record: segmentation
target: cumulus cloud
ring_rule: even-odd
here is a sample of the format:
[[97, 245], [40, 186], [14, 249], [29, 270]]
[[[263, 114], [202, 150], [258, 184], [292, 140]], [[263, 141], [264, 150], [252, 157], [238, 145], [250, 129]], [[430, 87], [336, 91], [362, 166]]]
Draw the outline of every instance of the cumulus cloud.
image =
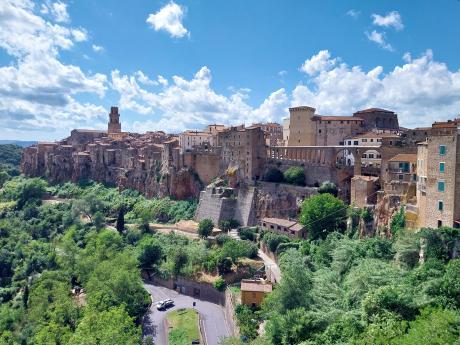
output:
[[386, 43], [385, 33], [383, 32], [379, 32], [375, 30], [374, 30], [370, 33], [366, 31], [365, 33], [367, 37], [370, 41], [374, 42], [382, 48], [389, 51], [394, 51], [394, 49], [392, 45], [387, 42]]
[[181, 38], [189, 35], [189, 31], [183, 26], [182, 21], [185, 15], [185, 9], [181, 6], [172, 1], [157, 12], [149, 15], [146, 21], [156, 31], [162, 30], [167, 32], [173, 37], [177, 38]]
[[[220, 123], [229, 124], [244, 123], [249, 124], [262, 121], [279, 120], [285, 115], [288, 104], [288, 97], [284, 89], [280, 89], [274, 92], [258, 107], [254, 108], [247, 103], [248, 91], [244, 89], [240, 90], [235, 90], [228, 96], [220, 94], [211, 88], [212, 76], [210, 69], [204, 66], [189, 80], [179, 76], [173, 76], [170, 82], [163, 78], [163, 88], [159, 91], [149, 91], [141, 86], [138, 72], [131, 76], [123, 75], [118, 71], [112, 71], [112, 86], [120, 95], [119, 104], [121, 109], [131, 110], [143, 114], [156, 117], [155, 121], [151, 120], [145, 124], [144, 128], [165, 130], [175, 132], [186, 129], [200, 129], [210, 123]], [[140, 128], [134, 124], [132, 128]]]
[[330, 54], [328, 50], [321, 50], [319, 53], [306, 60], [300, 68], [301, 71], [311, 76], [331, 68], [336, 64], [336, 59], [330, 59]]
[[317, 108], [320, 113], [344, 115], [348, 115], [357, 110], [372, 107], [379, 107], [394, 110], [399, 114], [401, 123], [406, 126], [430, 125], [434, 120], [453, 118], [457, 116], [460, 108], [460, 71], [450, 71], [445, 63], [434, 61], [432, 51], [428, 50], [418, 58], [414, 59], [410, 58], [405, 54], [405, 63], [384, 74], [381, 65], [367, 71], [358, 66], [352, 66], [342, 63], [327, 71], [324, 71], [311, 80], [310, 86], [300, 84], [292, 91], [291, 105], [311, 105]]
[[56, 22], [63, 23], [67, 23], [70, 21], [70, 17], [67, 11], [67, 4], [64, 3], [60, 1], [49, 4], [49, 8], [50, 12], [54, 18]]
[[392, 27], [397, 30], [402, 30], [404, 27], [401, 16], [397, 11], [393, 11], [384, 16], [377, 14], [372, 14], [373, 22], [374, 25], [385, 27]]
[[[15, 61], [11, 64], [0, 67], [0, 119], [2, 123], [2, 127], [8, 130], [35, 130], [43, 132], [89, 124], [94, 125], [102, 114], [103, 108], [97, 105], [78, 102], [75, 97], [81, 93], [94, 93], [101, 97], [105, 95], [107, 78], [102, 74], [88, 74], [82, 71], [79, 66], [63, 64], [59, 59], [59, 51], [71, 49], [75, 44], [87, 39], [86, 30], [81, 28], [75, 29], [52, 23], [35, 13], [35, 4], [28, 0], [5, 0], [0, 3], [0, 28], [0, 45]], [[39, 13], [44, 12], [43, 7]]]

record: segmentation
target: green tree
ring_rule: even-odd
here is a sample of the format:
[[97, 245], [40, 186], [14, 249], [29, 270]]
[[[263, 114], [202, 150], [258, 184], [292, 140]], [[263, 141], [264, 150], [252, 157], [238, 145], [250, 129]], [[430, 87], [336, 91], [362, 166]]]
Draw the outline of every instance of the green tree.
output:
[[140, 242], [138, 247], [139, 249], [139, 254], [138, 258], [139, 262], [141, 268], [151, 268], [159, 262], [163, 256], [163, 252], [162, 247], [158, 240], [152, 237], [147, 237]]
[[75, 345], [109, 345], [113, 344], [136, 345], [141, 343], [140, 328], [136, 327], [132, 319], [122, 306], [119, 307], [114, 307], [104, 311], [99, 311], [91, 309], [87, 310], [76, 331], [69, 343]]
[[305, 173], [302, 167], [291, 167], [285, 171], [284, 174], [284, 180], [288, 183], [297, 185], [301, 186], [305, 186]]
[[308, 235], [309, 239], [324, 239], [328, 233], [335, 231], [341, 232], [345, 229], [346, 212], [347, 208], [344, 202], [330, 194], [326, 193], [327, 194], [319, 194], [305, 200], [302, 204], [301, 209], [300, 222], [307, 227]]
[[264, 176], [264, 180], [268, 182], [272, 182], [277, 183], [283, 182], [284, 178], [284, 176], [282, 172], [277, 168], [272, 167], [267, 170]]
[[211, 219], [204, 219], [200, 221], [198, 225], [198, 235], [202, 238], [206, 238], [211, 234], [214, 227], [214, 225]]

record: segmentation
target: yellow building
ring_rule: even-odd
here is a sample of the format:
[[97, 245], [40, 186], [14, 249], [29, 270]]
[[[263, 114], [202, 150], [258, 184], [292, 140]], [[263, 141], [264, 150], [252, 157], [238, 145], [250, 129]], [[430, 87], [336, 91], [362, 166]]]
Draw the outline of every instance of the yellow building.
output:
[[241, 283], [241, 303], [248, 306], [253, 307], [259, 307], [263, 301], [266, 295], [272, 292], [272, 284], [263, 280], [249, 279], [243, 279]]

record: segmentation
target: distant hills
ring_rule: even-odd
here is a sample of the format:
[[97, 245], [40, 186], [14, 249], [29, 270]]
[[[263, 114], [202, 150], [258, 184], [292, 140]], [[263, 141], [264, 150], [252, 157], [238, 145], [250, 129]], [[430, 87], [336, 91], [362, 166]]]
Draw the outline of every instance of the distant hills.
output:
[[0, 145], [4, 145], [8, 144], [17, 145], [23, 147], [27, 147], [33, 145], [37, 143], [37, 141], [30, 141], [12, 140], [0, 140]]

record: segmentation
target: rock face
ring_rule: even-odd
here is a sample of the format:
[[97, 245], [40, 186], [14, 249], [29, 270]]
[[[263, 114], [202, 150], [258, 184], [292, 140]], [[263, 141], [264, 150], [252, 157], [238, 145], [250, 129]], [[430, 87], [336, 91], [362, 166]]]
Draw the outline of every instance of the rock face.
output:
[[296, 218], [300, 207], [303, 200], [313, 195], [317, 194], [317, 188], [301, 187], [284, 184], [280, 184], [261, 182], [257, 189], [257, 197], [255, 203], [255, 207], [256, 217], [260, 219], [265, 217], [286, 218]]
[[41, 142], [24, 150], [21, 163], [21, 170], [26, 176], [35, 177], [44, 177], [52, 182], [79, 181], [88, 179], [125, 189], [129, 188], [137, 190], [147, 197], [157, 197], [172, 196], [179, 199], [184, 199], [198, 196], [201, 188], [201, 183], [195, 173], [189, 168], [181, 168], [179, 151], [177, 138], [167, 135], [162, 132], [149, 132], [143, 135], [127, 133], [121, 137], [111, 138], [104, 132], [98, 131], [74, 130], [69, 138], [59, 142], [47, 143]]

